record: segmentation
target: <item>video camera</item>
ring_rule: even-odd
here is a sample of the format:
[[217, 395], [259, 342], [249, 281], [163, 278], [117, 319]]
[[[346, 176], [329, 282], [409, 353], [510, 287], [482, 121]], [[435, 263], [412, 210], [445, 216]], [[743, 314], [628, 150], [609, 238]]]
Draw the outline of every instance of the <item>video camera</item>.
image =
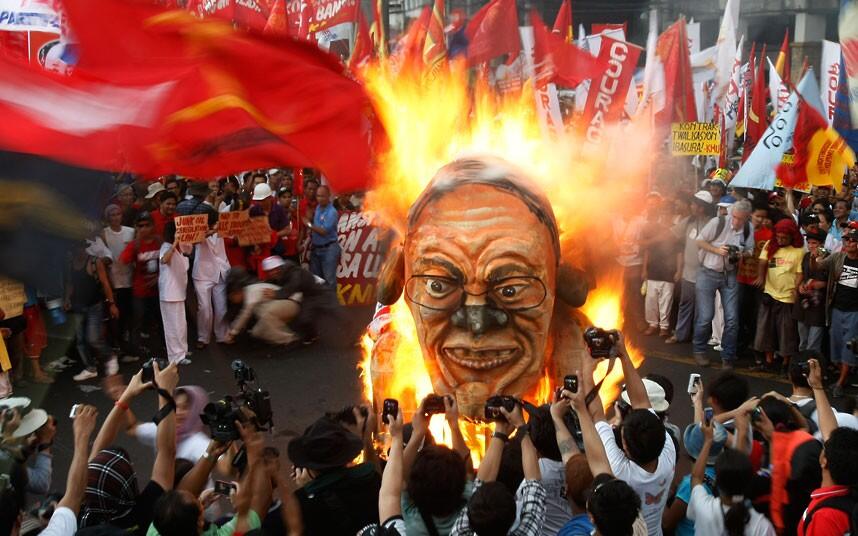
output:
[[206, 404], [200, 417], [204, 424], [209, 426], [212, 438], [221, 442], [227, 442], [239, 439], [240, 434], [234, 422], [252, 422], [260, 431], [269, 431], [273, 426], [273, 415], [269, 391], [261, 389], [257, 383], [254, 369], [246, 365], [243, 361], [237, 359], [232, 362], [231, 367], [240, 392], [233, 396], [228, 395], [217, 401]]

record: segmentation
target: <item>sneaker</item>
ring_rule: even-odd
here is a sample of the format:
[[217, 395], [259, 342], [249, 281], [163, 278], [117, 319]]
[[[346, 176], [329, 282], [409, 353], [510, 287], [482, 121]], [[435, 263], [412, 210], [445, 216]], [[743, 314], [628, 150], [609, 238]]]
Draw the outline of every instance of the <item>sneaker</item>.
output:
[[125, 355], [119, 360], [123, 363], [131, 363], [136, 362], [140, 360], [140, 357], [135, 355]]
[[73, 381], [79, 382], [86, 381], [98, 377], [97, 371], [92, 371], [84, 368], [81, 372], [73, 376]]
[[191, 360], [186, 357], [178, 361], [178, 365], [182, 366], [186, 365], [190, 365], [192, 362], [192, 360]]
[[717, 352], [721, 352], [723, 349], [721, 345], [719, 344], [715, 346], [714, 346], [713, 350]]
[[710, 338], [710, 339], [707, 343], [708, 346], [715, 346], [721, 343], [720, 342], [720, 341], [714, 338]]
[[704, 353], [694, 353], [693, 356], [695, 363], [700, 366], [708, 367], [710, 363], [708, 356]]
[[119, 366], [117, 358], [115, 356], [105, 364], [105, 374], [108, 376], [113, 376], [119, 372]]
[[844, 395], [844, 389], [842, 385], [836, 384], [832, 387], [832, 398], [842, 398]]

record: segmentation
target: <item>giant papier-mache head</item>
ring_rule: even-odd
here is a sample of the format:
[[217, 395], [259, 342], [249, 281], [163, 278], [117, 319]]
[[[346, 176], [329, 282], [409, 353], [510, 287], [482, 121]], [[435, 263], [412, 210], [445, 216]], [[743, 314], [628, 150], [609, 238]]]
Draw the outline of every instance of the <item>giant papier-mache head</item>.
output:
[[393, 303], [403, 292], [415, 321], [424, 360], [436, 394], [455, 394], [463, 415], [478, 416], [487, 397], [497, 393], [524, 396], [531, 395], [546, 371], [556, 381], [565, 373], [571, 373], [583, 354], [583, 346], [580, 334], [581, 315], [572, 310], [585, 302], [588, 286], [583, 273], [568, 267], [561, 257], [559, 231], [550, 202], [538, 186], [508, 162], [496, 158], [482, 157], [457, 160], [441, 168], [410, 209], [404, 245], [393, 251], [381, 275], [379, 297], [382, 303]]

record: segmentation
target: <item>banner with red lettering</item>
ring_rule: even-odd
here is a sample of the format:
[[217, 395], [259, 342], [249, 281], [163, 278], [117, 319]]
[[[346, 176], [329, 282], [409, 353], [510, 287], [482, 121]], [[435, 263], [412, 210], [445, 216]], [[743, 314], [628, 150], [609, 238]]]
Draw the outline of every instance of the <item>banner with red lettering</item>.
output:
[[841, 48], [839, 43], [823, 40], [822, 47], [820, 83], [823, 106], [825, 113], [825, 118], [830, 126], [833, 124], [835, 113], [837, 106], [837, 94], [839, 89]]
[[620, 120], [626, 97], [642, 48], [627, 42], [603, 35], [599, 55], [599, 62], [606, 66], [604, 72], [598, 77], [592, 80], [583, 116], [583, 128], [586, 146], [595, 147], [601, 144], [606, 127]]

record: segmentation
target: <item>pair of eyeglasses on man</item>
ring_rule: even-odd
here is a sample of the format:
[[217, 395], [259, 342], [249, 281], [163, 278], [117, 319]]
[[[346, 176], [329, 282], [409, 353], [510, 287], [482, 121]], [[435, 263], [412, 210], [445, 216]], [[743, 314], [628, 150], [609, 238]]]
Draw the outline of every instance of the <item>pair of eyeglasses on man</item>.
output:
[[478, 293], [467, 292], [462, 282], [456, 279], [442, 276], [426, 275], [412, 275], [406, 283], [405, 288], [406, 297], [412, 302], [425, 308], [442, 311], [452, 311], [463, 305], [467, 296], [483, 296], [495, 306], [508, 311], [521, 311], [535, 308], [542, 304], [548, 294], [544, 284], [539, 278], [531, 276], [515, 276], [486, 282], [485, 291]]

